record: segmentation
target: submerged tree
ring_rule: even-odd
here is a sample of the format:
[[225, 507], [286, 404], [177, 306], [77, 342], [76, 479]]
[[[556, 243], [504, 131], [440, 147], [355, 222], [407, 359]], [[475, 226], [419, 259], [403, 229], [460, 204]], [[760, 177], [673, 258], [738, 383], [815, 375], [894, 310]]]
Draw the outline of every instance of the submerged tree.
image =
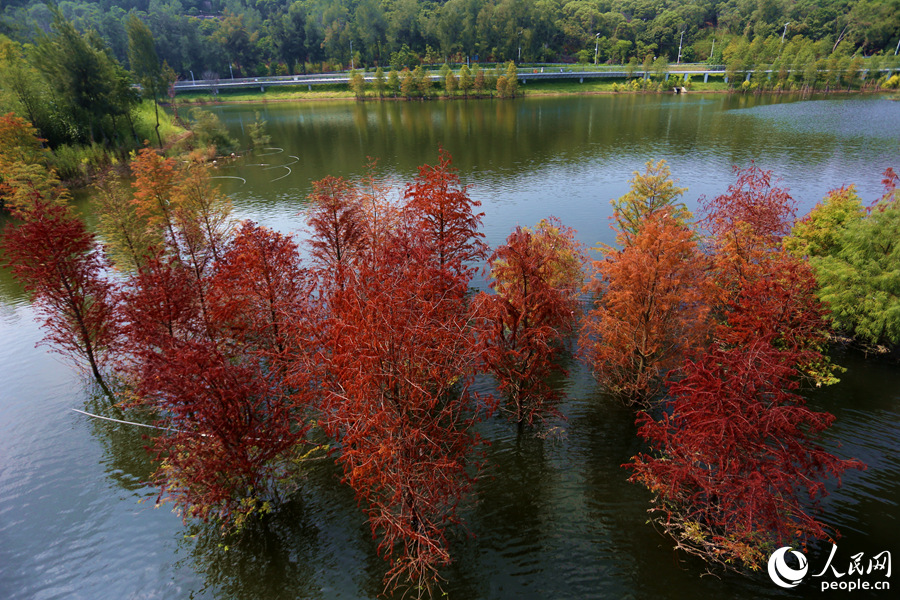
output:
[[[343, 465], [346, 479], [365, 507], [374, 535], [380, 535], [379, 552], [392, 563], [384, 581], [389, 589], [409, 585], [420, 595], [433, 592], [439, 580], [439, 569], [450, 562], [446, 528], [459, 520], [457, 508], [470, 488], [478, 465], [477, 438], [470, 430], [480, 408], [469, 388], [479, 361], [477, 323], [465, 293], [474, 268], [466, 262], [482, 253], [473, 204], [449, 169], [449, 156], [442, 155], [439, 166], [421, 168], [419, 178], [407, 188], [406, 201], [392, 227], [371, 229], [358, 225], [337, 230], [364, 232], [363, 243], [356, 244], [354, 268], [346, 270], [343, 285], [327, 287], [328, 316], [324, 322], [322, 354], [327, 389], [323, 421], [326, 431], [340, 442], [339, 462]], [[335, 258], [333, 227], [325, 227], [317, 237], [328, 257]], [[332, 278], [328, 264], [320, 261], [317, 270], [326, 282]], [[345, 215], [359, 220], [363, 213], [356, 210]]]
[[114, 312], [113, 287], [103, 274], [106, 263], [93, 235], [87, 231], [82, 221], [71, 213], [69, 209], [35, 194], [22, 224], [6, 230], [2, 242], [2, 247], [14, 275], [30, 294], [48, 332], [44, 339], [56, 351], [71, 359], [86, 363], [97, 383], [107, 394], [111, 395], [103, 374], [119, 332]]
[[793, 351], [776, 348], [769, 336], [727, 350], [715, 347], [687, 362], [678, 380], [669, 382], [670, 398], [665, 412], [657, 419], [644, 412], [639, 417], [640, 433], [654, 452], [638, 454], [628, 466], [634, 470], [631, 480], [645, 485], [655, 496], [652, 509], [657, 523], [678, 542], [678, 547], [724, 567], [757, 569], [765, 563], [771, 549], [781, 546], [804, 546], [811, 539], [831, 539], [836, 533], [814, 517], [818, 499], [826, 494], [823, 477], [838, 477], [849, 468], [865, 468], [858, 460], [842, 460], [820, 447], [821, 434], [834, 420], [833, 414], [812, 412], [796, 392]]
[[582, 331], [582, 345], [598, 379], [611, 391], [629, 404], [649, 402], [660, 393], [665, 373], [682, 363], [685, 357], [708, 342], [711, 287], [706, 268], [707, 261], [698, 248], [693, 231], [679, 221], [677, 217], [662, 212], [646, 218], [636, 231], [621, 231], [617, 239], [624, 245], [621, 250], [606, 247], [604, 260], [594, 261], [594, 275], [587, 288], [597, 297], [595, 308], [590, 313]]
[[817, 385], [835, 383], [834, 368], [822, 353], [828, 339], [827, 327], [822, 318], [824, 310], [815, 293], [815, 279], [809, 265], [784, 249], [783, 238], [790, 230], [794, 213], [794, 202], [786, 190], [774, 185], [771, 172], [752, 167], [737, 171], [737, 181], [726, 193], [702, 204], [705, 214], [703, 222], [713, 235], [709, 242], [713, 253], [712, 277], [715, 283], [714, 311], [717, 322], [714, 336], [718, 343], [731, 347], [741, 346], [762, 338], [794, 353], [786, 356], [796, 361], [791, 367], [798, 369], [797, 374], [808, 378]]
[[[160, 412], [163, 434], [154, 442], [160, 464], [156, 477], [161, 499], [171, 499], [188, 516], [214, 521], [228, 527], [240, 527], [250, 516], [268, 511], [272, 500], [278, 500], [297, 457], [304, 452], [309, 410], [316, 387], [308, 381], [289, 380], [287, 339], [301, 339], [310, 328], [304, 323], [311, 291], [309, 281], [299, 267], [296, 244], [285, 238], [247, 222], [225, 248], [213, 271], [202, 273], [199, 281], [194, 269], [172, 257], [155, 257], [140, 268], [124, 293], [122, 310], [129, 349], [124, 362], [136, 386], [137, 403]], [[296, 352], [290, 359], [302, 360]]]
[[582, 268], [585, 258], [572, 230], [563, 226], [555, 219], [541, 221], [535, 229], [518, 227], [494, 253], [490, 259], [493, 295], [481, 294], [478, 300], [488, 328], [484, 336], [484, 362], [497, 381], [498, 389], [506, 398], [505, 410], [520, 429], [555, 414], [554, 404], [560, 395], [549, 382], [550, 375], [563, 370], [553, 361], [563, 349], [563, 337], [573, 331], [578, 313], [578, 296], [582, 282]]

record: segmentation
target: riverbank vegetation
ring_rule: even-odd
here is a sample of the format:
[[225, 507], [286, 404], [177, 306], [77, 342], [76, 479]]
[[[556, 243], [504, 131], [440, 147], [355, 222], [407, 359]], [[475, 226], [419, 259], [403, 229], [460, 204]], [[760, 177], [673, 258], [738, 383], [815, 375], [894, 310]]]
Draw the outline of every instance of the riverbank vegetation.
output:
[[[152, 443], [160, 501], [171, 501], [184, 515], [234, 530], [278, 508], [320, 459], [334, 458], [364, 510], [387, 566], [385, 585], [424, 595], [436, 594], [442, 570], [451, 560], [455, 526], [484, 465], [476, 424], [497, 414], [523, 435], [542, 434], [559, 416], [560, 389], [550, 384], [564, 357], [576, 352], [590, 365], [605, 396], [632, 405], [644, 447], [626, 466], [633, 480], [651, 490], [653, 519], [686, 550], [721, 568], [757, 570], [773, 549], [836, 536], [815, 511], [826, 479], [864, 465], [823, 451], [819, 442], [834, 417], [807, 408], [802, 391], [834, 382], [841, 369], [827, 359], [828, 346], [838, 338], [853, 338], [873, 348], [889, 348], [898, 341], [895, 299], [898, 179], [890, 169], [884, 176], [884, 195], [868, 206], [849, 187], [835, 190], [805, 218], [797, 221], [793, 200], [771, 173], [755, 166], [735, 171], [735, 183], [691, 215], [664, 161], [633, 175], [630, 192], [613, 202], [616, 242], [589, 264], [573, 230], [552, 218], [516, 230], [493, 251], [483, 243], [481, 215], [444, 151], [407, 183], [393, 184], [369, 175], [357, 182], [329, 176], [315, 183], [306, 211], [307, 237], [299, 240], [250, 222], [234, 223], [228, 199], [216, 190], [203, 154], [177, 161], [150, 145], [133, 154], [129, 180], [105, 179], [96, 190], [100, 235], [91, 234], [71, 209], [34, 130], [24, 119], [7, 115], [0, 123], [1, 196], [18, 220], [4, 233], [3, 248], [12, 269], [46, 320], [48, 344], [86, 367], [112, 402], [156, 415], [158, 432]], [[490, 292], [471, 293], [477, 264], [489, 265]], [[473, 391], [476, 375], [493, 380], [493, 398]], [[265, 124], [255, 123], [254, 139], [265, 140]]]

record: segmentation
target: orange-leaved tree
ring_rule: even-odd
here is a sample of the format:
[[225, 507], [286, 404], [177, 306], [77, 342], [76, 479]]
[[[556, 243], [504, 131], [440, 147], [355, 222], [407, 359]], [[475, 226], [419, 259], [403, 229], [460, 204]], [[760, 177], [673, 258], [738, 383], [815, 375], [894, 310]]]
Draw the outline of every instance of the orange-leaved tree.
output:
[[694, 232], [675, 217], [665, 213], [659, 213], [645, 218], [640, 227], [628, 237], [620, 235], [619, 240], [626, 243], [622, 249], [604, 248], [604, 259], [593, 262], [594, 274], [587, 288], [597, 297], [595, 308], [590, 312], [582, 329], [582, 347], [599, 380], [611, 391], [627, 403], [648, 403], [660, 393], [665, 373], [680, 364], [689, 353], [708, 342], [710, 285], [705, 258], [697, 246]]
[[53, 201], [60, 203], [68, 198], [68, 192], [60, 183], [54, 171], [49, 168], [47, 161], [48, 151], [44, 149], [36, 130], [28, 121], [11, 113], [0, 116], [0, 208], [12, 212], [27, 211], [36, 195], [46, 201]]
[[793, 202], [785, 190], [772, 185], [771, 173], [752, 167], [738, 173], [738, 182], [723, 195], [704, 203], [705, 223], [713, 235], [709, 241], [715, 294], [712, 298], [713, 342], [708, 349], [696, 352], [677, 373], [670, 374], [667, 407], [657, 418], [645, 413], [639, 414], [640, 435], [649, 442], [652, 452], [639, 454], [629, 466], [636, 471], [632, 478], [653, 491], [656, 520], [686, 550], [727, 568], [760, 568], [773, 547], [802, 544], [813, 538], [829, 538], [833, 533], [813, 516], [812, 508], [825, 491], [822, 479], [863, 465], [857, 461], [842, 460], [820, 447], [821, 433], [832, 423], [834, 416], [809, 410], [797, 390], [807, 375], [818, 384], [833, 379], [832, 368], [820, 351], [827, 338], [823, 310], [815, 296], [815, 280], [808, 265], [782, 249], [781, 237], [790, 229]]

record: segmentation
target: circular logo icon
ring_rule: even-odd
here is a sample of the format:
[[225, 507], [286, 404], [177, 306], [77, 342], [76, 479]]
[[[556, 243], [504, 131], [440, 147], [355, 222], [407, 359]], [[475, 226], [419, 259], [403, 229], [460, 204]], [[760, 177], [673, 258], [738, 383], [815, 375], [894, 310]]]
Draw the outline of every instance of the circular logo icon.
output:
[[[804, 554], [798, 551], [791, 551], [791, 547], [781, 547], [772, 554], [768, 562], [768, 572], [770, 577], [775, 584], [784, 588], [791, 588], [796, 587], [807, 573], [808, 569], [808, 562]], [[789, 550], [799, 563], [799, 569], [794, 569], [786, 564], [786, 555]]]

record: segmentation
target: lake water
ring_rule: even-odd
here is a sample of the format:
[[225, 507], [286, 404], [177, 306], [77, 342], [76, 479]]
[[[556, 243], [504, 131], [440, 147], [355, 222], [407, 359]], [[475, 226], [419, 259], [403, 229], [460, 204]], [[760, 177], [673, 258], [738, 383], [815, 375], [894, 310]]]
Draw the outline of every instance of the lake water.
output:
[[[215, 107], [242, 143], [257, 110], [268, 123], [272, 148], [221, 166], [218, 172], [239, 216], [302, 235], [302, 210], [313, 181], [329, 175], [359, 178], [369, 157], [378, 159], [376, 173], [403, 182], [414, 177], [417, 165], [435, 161], [439, 144], [449, 151], [473, 197], [481, 201], [488, 243], [496, 247], [513, 229], [552, 214], [577, 230], [584, 244], [611, 243], [609, 200], [626, 192], [631, 174], [649, 160], [665, 158], [692, 208], [699, 196], [721, 194], [733, 180], [731, 166], [755, 163], [780, 175], [804, 213], [830, 189], [854, 182], [865, 202], [880, 195], [882, 170], [900, 167], [900, 102], [880, 97], [796, 98], [691, 95], [601, 96], [475, 102], [295, 103]], [[373, 598], [379, 595], [385, 567], [351, 492], [339, 482], [339, 470], [325, 461], [310, 473], [292, 502], [265, 524], [226, 548], [216, 536], [187, 527], [166, 507], [154, 508], [155, 491], [141, 486], [153, 469], [143, 450], [143, 429], [80, 417], [71, 408], [110, 412], [90, 397], [83, 376], [36, 343], [43, 337], [22, 292], [5, 271], [0, 274], [0, 599]], [[704, 564], [680, 554], [646, 522], [649, 493], [627, 482], [628, 472], [620, 466], [638, 451], [632, 412], [605, 398], [585, 367], [573, 361], [569, 377], [559, 382], [568, 395], [555, 436], [517, 438], [515, 427], [498, 418], [479, 426], [490, 443], [487, 471], [463, 514], [469, 530], [453, 536], [454, 565], [445, 572], [448, 598], [820, 598], [819, 579], [809, 577], [793, 591], [776, 587], [766, 574], [704, 576]], [[834, 452], [866, 461], [869, 470], [850, 472], [823, 505], [822, 520], [842, 531], [834, 564], [845, 576], [852, 555], [862, 552], [866, 560], [882, 551], [900, 552], [900, 370], [896, 365], [839, 351], [834, 358], [848, 369], [840, 383], [810, 396], [810, 405], [838, 416], [824, 443]], [[810, 574], [823, 569], [831, 546], [809, 548]]]

